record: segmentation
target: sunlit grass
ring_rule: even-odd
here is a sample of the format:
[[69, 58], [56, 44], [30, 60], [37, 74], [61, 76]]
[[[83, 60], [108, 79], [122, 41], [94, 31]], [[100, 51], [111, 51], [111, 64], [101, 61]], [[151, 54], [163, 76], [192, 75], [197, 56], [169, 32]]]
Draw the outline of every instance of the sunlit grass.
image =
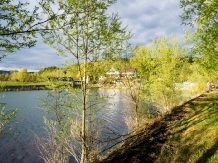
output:
[[48, 82], [40, 82], [36, 83], [30, 82], [22, 82], [24, 83], [20, 82], [0, 82], [0, 86], [3, 87], [18, 86], [31, 86], [44, 85], [48, 85]]
[[218, 91], [212, 91], [206, 96], [200, 98], [186, 105], [186, 109], [188, 112], [187, 116], [180, 121], [172, 125], [171, 132], [172, 133], [167, 143], [163, 147], [159, 158], [156, 162], [171, 163], [203, 163], [207, 162], [212, 163], [218, 163]]

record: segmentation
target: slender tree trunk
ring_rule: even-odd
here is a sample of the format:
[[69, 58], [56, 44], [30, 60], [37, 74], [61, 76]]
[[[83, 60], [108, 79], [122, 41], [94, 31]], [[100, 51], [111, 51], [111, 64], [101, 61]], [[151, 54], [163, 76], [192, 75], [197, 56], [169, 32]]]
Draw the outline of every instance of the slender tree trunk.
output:
[[87, 77], [86, 72], [86, 65], [87, 55], [85, 56], [84, 65], [84, 73], [82, 83], [83, 100], [82, 117], [82, 128], [81, 132], [82, 142], [82, 148], [81, 159], [81, 163], [85, 163], [86, 159], [87, 152], [86, 149], [86, 120], [85, 122], [86, 118], [86, 75]]
[[[87, 80], [86, 82], [87, 76], [87, 69], [86, 71], [87, 65], [88, 48], [88, 37], [87, 34], [84, 38], [84, 45], [87, 47], [85, 47], [84, 64], [84, 72], [83, 79], [84, 81], [82, 82], [83, 96], [83, 101], [82, 122], [82, 150], [81, 163], [85, 163], [87, 159], [87, 155], [86, 140], [86, 105], [87, 101], [86, 97], [87, 93]], [[86, 17], [87, 21], [85, 22], [87, 22], [86, 29], [87, 30], [86, 33], [88, 33], [88, 15]], [[90, 13], [86, 13], [88, 14]]]
[[85, 163], [86, 157], [86, 141], [85, 126], [86, 125], [85, 122], [86, 111], [85, 108], [85, 103], [83, 103], [82, 119], [82, 134], [81, 132], [82, 136], [81, 134], [82, 138], [82, 148], [81, 159], [81, 163]]
[[81, 159], [81, 163], [85, 163], [86, 159], [86, 153], [87, 155], [86, 146], [86, 120], [85, 122], [86, 116], [86, 58], [84, 61], [84, 74], [82, 84], [83, 98], [82, 119], [82, 128], [81, 132], [82, 142], [82, 148]]

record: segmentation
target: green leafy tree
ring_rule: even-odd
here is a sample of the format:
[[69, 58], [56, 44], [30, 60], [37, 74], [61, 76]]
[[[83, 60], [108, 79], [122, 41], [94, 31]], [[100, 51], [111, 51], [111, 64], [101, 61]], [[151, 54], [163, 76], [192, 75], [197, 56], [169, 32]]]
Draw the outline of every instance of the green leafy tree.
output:
[[63, 70], [65, 74], [67, 77], [71, 77], [75, 80], [79, 80], [80, 78], [77, 77], [78, 71], [78, 65], [76, 64], [71, 64], [67, 63], [65, 66], [64, 70]]
[[32, 74], [28, 74], [25, 81], [28, 82], [37, 82], [37, 77], [35, 73], [34, 74], [30, 73]]
[[0, 3], [0, 18], [1, 22], [0, 29], [0, 38], [1, 36], [0, 43], [0, 51], [1, 55], [5, 56], [7, 52], [12, 52], [17, 49], [19, 49], [25, 47], [32, 47], [35, 45], [36, 41], [32, 39], [35, 34], [33, 31], [32, 25], [38, 18], [37, 9], [36, 7], [32, 13], [31, 13], [26, 9], [27, 3], [23, 4], [25, 3], [18, 2], [18, 4], [14, 4], [13, 5], [12, 0], [2, 0]]
[[181, 93], [177, 91], [175, 84], [178, 83], [182, 82], [180, 77], [182, 72], [181, 70], [187, 61], [185, 58], [187, 55], [187, 49], [183, 48], [182, 47], [178, 41], [178, 38], [174, 35], [172, 35], [169, 39], [165, 38], [160, 38], [156, 40], [153, 41], [150, 48], [151, 49], [150, 53], [151, 57], [155, 60], [155, 67], [154, 72], [151, 77], [151, 79], [153, 83], [151, 87], [150, 88], [150, 92], [152, 100], [157, 104], [159, 108], [163, 108], [162, 113], [169, 112], [171, 108], [178, 104], [181, 97], [180, 98]]
[[[46, 143], [48, 145], [45, 147], [43, 142], [37, 137], [38, 139], [39, 148], [41, 153], [41, 157], [43, 158], [45, 162], [49, 163], [52, 162], [52, 163], [59, 162], [69, 162], [69, 151], [67, 147], [69, 144], [69, 147], [72, 142], [71, 136], [72, 119], [73, 121], [72, 116], [74, 117], [76, 116], [71, 113], [73, 113], [72, 108], [71, 109], [73, 103], [71, 101], [69, 94], [68, 94], [64, 91], [60, 89], [55, 89], [52, 91], [48, 91], [48, 95], [46, 97], [42, 97], [41, 96], [40, 101], [42, 101], [42, 106], [45, 110], [47, 112], [48, 116], [53, 116], [53, 118], [51, 119], [44, 117], [44, 121], [47, 126], [49, 126], [47, 129], [47, 133], [49, 137]], [[73, 136], [77, 140], [79, 132], [75, 132]], [[77, 159], [75, 155], [73, 156]], [[76, 121], [76, 117], [74, 120]], [[75, 143], [77, 143], [75, 139]], [[58, 130], [56, 129], [59, 128]]]
[[194, 33], [188, 32], [186, 30], [187, 41], [191, 43], [191, 45], [193, 45], [192, 49], [193, 55], [196, 58], [201, 58], [203, 59], [198, 59], [199, 64], [204, 67], [205, 71], [212, 76], [216, 74], [213, 73], [217, 71], [218, 57], [218, 43], [217, 45], [218, 39], [218, 19], [217, 15], [218, 11], [218, 2], [215, 0], [180, 0], [180, 5], [181, 7], [184, 11], [181, 17], [184, 25], [189, 25], [197, 27]]
[[2, 73], [4, 74], [0, 74], [0, 81], [8, 81], [9, 77], [9, 74], [7, 73]]
[[181, 17], [183, 21], [183, 24], [188, 25], [194, 26], [197, 25], [197, 26], [202, 33], [204, 36], [205, 34], [205, 39], [216, 39], [214, 40], [210, 40], [211, 44], [212, 42], [216, 43], [217, 38], [218, 28], [217, 22], [218, 20], [217, 16], [218, 10], [218, 2], [215, 0], [180, 0], [180, 6], [184, 11]]
[[52, 78], [57, 77], [62, 77], [66, 76], [65, 71], [60, 68], [56, 66], [50, 66], [52, 67], [43, 68], [39, 71], [39, 75], [42, 81], [47, 81], [50, 76]]
[[29, 3], [23, 3], [19, 1], [14, 2], [13, 0], [1, 0], [0, 5], [0, 22], [1, 20], [0, 29], [0, 58], [4, 57], [8, 53], [13, 52], [22, 48], [28, 47], [29, 48], [33, 47], [36, 43], [36, 35], [37, 33], [41, 33], [42, 31], [45, 33], [51, 31], [49, 30], [54, 30], [57, 28], [43, 28], [42, 24], [43, 24], [61, 15], [57, 15], [51, 14], [46, 18], [48, 19], [42, 19], [44, 18], [40, 16], [39, 10], [38, 12], [39, 7], [34, 7], [32, 11], [31, 12], [28, 8]]
[[[122, 28], [117, 14], [110, 16], [106, 13], [107, 8], [111, 5], [117, 1], [111, 0], [106, 0], [98, 1], [92, 0], [70, 1], [64, 0], [62, 1], [57, 1], [56, 4], [62, 13], [62, 16], [48, 22], [46, 26], [50, 28], [56, 27], [62, 29], [58, 31], [52, 31], [48, 34], [44, 34], [44, 41], [52, 47], [57, 50], [58, 54], [62, 55], [66, 54], [70, 54], [74, 56], [76, 60], [80, 77], [82, 82], [81, 87], [82, 92], [81, 103], [81, 133], [80, 138], [82, 146], [81, 147], [81, 157], [80, 162], [83, 163], [88, 161], [87, 159], [90, 154], [88, 148], [89, 141], [88, 137], [89, 133], [88, 126], [90, 125], [88, 122], [90, 109], [89, 92], [87, 88], [87, 81], [82, 79], [87, 78], [89, 71], [88, 66], [88, 62], [94, 60], [94, 61], [101, 60], [107, 58], [113, 58], [122, 54], [123, 50], [124, 52], [128, 46], [127, 41], [131, 36], [129, 32], [127, 32], [126, 28]], [[43, 1], [39, 4], [41, 4], [44, 14], [49, 15], [55, 12], [52, 7], [51, 1]], [[82, 69], [80, 66], [81, 62], [83, 64]]]
[[131, 66], [137, 69], [137, 74], [140, 78], [141, 82], [145, 85], [147, 85], [151, 84], [150, 81], [150, 79], [152, 75], [155, 68], [155, 64], [154, 59], [151, 55], [150, 48], [148, 46], [144, 46], [140, 47], [141, 46], [136, 46], [131, 57], [130, 58], [130, 62]]
[[11, 110], [6, 110], [4, 109], [5, 103], [0, 103], [0, 136], [2, 133], [4, 128], [10, 121], [12, 119], [16, 116], [18, 110], [17, 109], [15, 110], [9, 109]]
[[181, 71], [186, 64], [187, 62], [186, 55], [187, 57], [187, 50], [184, 48], [182, 48], [176, 36], [172, 35], [169, 39], [165, 38], [161, 38], [154, 40], [150, 46], [139, 47], [141, 46], [136, 47], [133, 52], [133, 56], [130, 60], [130, 63], [137, 68], [137, 72], [140, 78], [140, 81], [143, 83], [140, 95], [147, 103], [151, 103], [163, 109], [160, 111], [163, 113], [170, 111], [170, 109], [177, 104], [181, 94], [176, 89], [175, 84], [181, 82], [182, 82], [185, 71]]
[[18, 73], [18, 79], [20, 82], [24, 82], [27, 78], [28, 77], [28, 73], [26, 68], [21, 68], [21, 69]]
[[[47, 29], [49, 28], [43, 29], [38, 26], [54, 18], [51, 14], [47, 20], [42, 20], [39, 16], [38, 9], [36, 6], [31, 12], [27, 9], [28, 5], [28, 3], [21, 3], [20, 1], [16, 2], [16, 4], [11, 0], [1, 0], [0, 5], [0, 56], [0, 60], [8, 54], [6, 53], [10, 53], [25, 47], [29, 47], [30, 48], [34, 46], [36, 42], [36, 32], [44, 31], [55, 30], [53, 29]], [[1, 132], [3, 128], [8, 122], [11, 119], [15, 116], [17, 111], [15, 110], [4, 111], [4, 105], [1, 104], [0, 109], [0, 132]], [[18, 79], [17, 72], [13, 72], [11, 77], [12, 79], [17, 81]]]
[[[137, 77], [136, 79], [128, 78], [127, 76], [125, 84], [126, 88], [126, 95], [129, 100], [127, 101], [131, 101], [132, 105], [133, 106], [129, 107], [125, 121], [128, 127], [130, 132], [136, 129], [141, 126], [143, 126], [147, 124], [149, 117], [144, 113], [149, 113], [149, 109], [147, 105], [145, 105], [145, 103], [149, 103], [149, 99], [145, 97], [148, 93], [149, 91], [150, 85], [153, 84], [151, 78], [155, 68], [155, 64], [154, 60], [150, 55], [150, 50], [148, 46], [136, 46], [133, 50], [131, 56], [129, 60], [129, 65], [128, 63], [127, 68], [131, 67], [136, 69], [137, 71]], [[143, 105], [141, 103], [145, 102]]]
[[[5, 107], [6, 103], [0, 102], [0, 135], [3, 134], [3, 131], [5, 127], [10, 121], [12, 119], [15, 117], [16, 117], [16, 116], [18, 109], [5, 109]], [[2, 96], [4, 95], [0, 95], [0, 98], [4, 97]]]
[[12, 71], [10, 74], [10, 80], [14, 81], [18, 81], [19, 79], [19, 72], [17, 71]]

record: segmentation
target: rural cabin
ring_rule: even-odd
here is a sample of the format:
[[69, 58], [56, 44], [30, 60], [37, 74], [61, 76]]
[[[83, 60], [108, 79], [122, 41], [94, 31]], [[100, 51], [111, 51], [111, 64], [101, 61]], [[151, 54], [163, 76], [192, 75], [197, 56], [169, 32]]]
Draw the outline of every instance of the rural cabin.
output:
[[137, 77], [136, 70], [135, 68], [126, 68], [120, 71], [119, 70], [118, 68], [111, 68], [107, 73], [106, 71], [106, 75], [110, 77], [118, 78], [123, 77], [127, 78], [128, 77], [135, 78]]
[[135, 68], [128, 68], [121, 70], [121, 77], [126, 77], [124, 78], [131, 77], [136, 78], [137, 77], [136, 70]]

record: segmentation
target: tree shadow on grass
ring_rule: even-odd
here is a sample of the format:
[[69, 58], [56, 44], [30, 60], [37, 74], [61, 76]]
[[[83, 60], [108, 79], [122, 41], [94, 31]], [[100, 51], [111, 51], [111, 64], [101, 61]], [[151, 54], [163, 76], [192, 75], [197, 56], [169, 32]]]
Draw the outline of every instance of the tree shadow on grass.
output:
[[[130, 138], [126, 140], [124, 144], [123, 144], [117, 149], [110, 153], [107, 157], [100, 161], [100, 163], [118, 163], [122, 162], [129, 163], [135, 162], [140, 163], [153, 163], [159, 158], [162, 148], [164, 144], [169, 138], [173, 134], [171, 130], [173, 125], [181, 120], [185, 118], [186, 122], [187, 123], [182, 129], [176, 132], [181, 132], [184, 130], [186, 130], [192, 126], [203, 121], [203, 118], [195, 117], [199, 115], [197, 114], [204, 115], [202, 112], [203, 111], [211, 108], [204, 108], [205, 104], [199, 104], [198, 102], [198, 107], [203, 108], [198, 112], [196, 107], [195, 115], [194, 113], [190, 124], [190, 120], [184, 117], [190, 112], [186, 110], [187, 105], [193, 104], [195, 108], [197, 104], [193, 103], [193, 101], [200, 97], [196, 97], [180, 106], [174, 108], [171, 113], [166, 115], [148, 126], [140, 132], [134, 135], [130, 136]], [[215, 153], [218, 148], [218, 142], [217, 140], [213, 147], [206, 151], [202, 156], [196, 163], [202, 163], [208, 161], [211, 156], [215, 154]], [[214, 110], [212, 105], [211, 112], [217, 112], [217, 109]], [[201, 98], [206, 95], [200, 95]], [[181, 124], [180, 123], [181, 127], [185, 124]]]
[[208, 161], [216, 152], [218, 149], [218, 139], [215, 144], [202, 155], [196, 162], [197, 163], [204, 163]]

